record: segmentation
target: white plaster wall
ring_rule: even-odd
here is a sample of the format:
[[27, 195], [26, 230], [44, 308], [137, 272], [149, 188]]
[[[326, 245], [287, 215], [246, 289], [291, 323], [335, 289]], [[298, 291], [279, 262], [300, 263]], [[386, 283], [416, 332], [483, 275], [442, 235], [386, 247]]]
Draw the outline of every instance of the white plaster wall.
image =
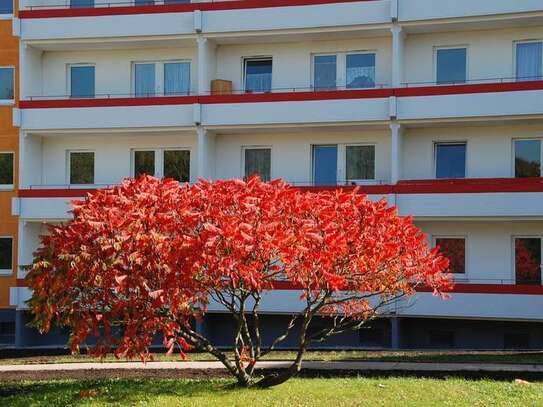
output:
[[271, 57], [273, 61], [272, 72], [272, 88], [290, 90], [294, 88], [310, 88], [312, 84], [311, 74], [312, 70], [312, 55], [319, 53], [328, 53], [358, 51], [376, 52], [376, 84], [391, 84], [391, 37], [379, 37], [377, 38], [365, 38], [342, 40], [287, 43], [277, 44], [221, 45], [217, 48], [217, 79], [232, 80], [234, 90], [243, 90], [243, 58], [264, 56]]
[[[537, 27], [525, 27], [494, 30], [461, 31], [449, 32], [436, 32], [420, 34], [409, 34], [405, 41], [405, 51], [404, 80], [409, 83], [418, 82], [435, 82], [435, 47], [467, 46], [467, 67], [468, 79], [474, 80], [490, 78], [506, 78], [515, 76], [514, 49], [514, 42], [524, 40], [543, 39], [543, 26]], [[441, 7], [431, 7], [436, 10]]]
[[[271, 147], [272, 153], [271, 174], [272, 178], [283, 178], [291, 183], [306, 184], [312, 182], [312, 168], [311, 147], [315, 144], [322, 144], [365, 143], [376, 145], [376, 180], [381, 180], [387, 182], [390, 178], [390, 135], [384, 130], [343, 132], [316, 130], [307, 130], [295, 133], [288, 133], [280, 132], [276, 133], [258, 134], [220, 135], [216, 137], [216, 178], [223, 179], [244, 177], [242, 165], [242, 147], [261, 146]], [[338, 174], [338, 179], [344, 178], [344, 174]]]
[[43, 166], [42, 155], [42, 141], [41, 137], [26, 135], [20, 139], [20, 170], [19, 174], [20, 182], [20, 187], [23, 188], [33, 185], [37, 185], [42, 184], [42, 170]]
[[58, 95], [68, 95], [68, 64], [89, 63], [95, 64], [95, 86], [96, 94], [127, 95], [132, 92], [132, 63], [135, 62], [183, 60], [191, 60], [191, 90], [197, 90], [197, 65], [196, 48], [180, 48], [146, 49], [147, 48], [107, 51], [54, 51], [44, 52], [42, 59], [43, 69], [43, 96]]
[[40, 50], [29, 46], [25, 46], [21, 41], [20, 46], [20, 91], [21, 99], [24, 99], [29, 96], [43, 94], [43, 76], [42, 58], [43, 52]]
[[466, 178], [489, 178], [512, 177], [514, 173], [513, 140], [519, 138], [543, 138], [543, 125], [509, 125], [504, 126], [452, 127], [428, 128], [410, 128], [405, 130], [403, 135], [402, 166], [402, 179], [430, 179], [435, 178], [434, 147], [435, 142], [443, 142], [458, 141], [467, 142], [466, 167]]

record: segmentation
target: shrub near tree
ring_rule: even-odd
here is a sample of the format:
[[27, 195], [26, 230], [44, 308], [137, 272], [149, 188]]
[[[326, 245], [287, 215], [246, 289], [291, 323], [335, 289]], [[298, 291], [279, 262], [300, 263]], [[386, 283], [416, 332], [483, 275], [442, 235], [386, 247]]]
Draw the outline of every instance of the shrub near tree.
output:
[[[150, 359], [149, 347], [158, 334], [162, 336], [169, 353], [192, 349], [212, 353], [242, 385], [267, 387], [281, 383], [299, 372], [304, 354], [310, 345], [342, 332], [362, 327], [367, 321], [384, 314], [402, 297], [413, 295], [418, 286], [429, 287], [442, 296], [452, 285], [447, 270], [448, 260], [427, 245], [426, 239], [408, 217], [399, 217], [395, 208], [388, 207], [385, 201], [373, 202], [357, 191], [309, 192], [296, 189], [279, 180], [266, 183], [254, 176], [245, 182], [240, 180], [207, 182], [202, 180], [193, 185], [182, 185], [172, 180], [160, 180], [145, 176], [135, 180], [126, 180], [118, 187], [98, 191], [73, 204], [73, 220], [50, 228], [49, 234], [43, 237], [28, 278], [33, 295], [28, 304], [35, 316], [34, 324], [45, 333], [55, 324], [70, 329], [70, 345], [73, 352], [92, 341], [91, 353], [99, 357], [113, 351], [116, 357]], [[262, 342], [261, 309], [263, 298], [282, 284], [297, 289], [300, 294], [298, 310], [271, 344]], [[231, 314], [235, 323], [232, 341], [233, 356], [218, 348], [196, 326], [195, 322], [203, 318], [211, 301]], [[297, 345], [296, 356], [289, 368], [257, 380], [255, 376], [256, 362], [288, 339]], [[315, 317], [329, 316], [330, 324], [316, 329], [312, 327]]]

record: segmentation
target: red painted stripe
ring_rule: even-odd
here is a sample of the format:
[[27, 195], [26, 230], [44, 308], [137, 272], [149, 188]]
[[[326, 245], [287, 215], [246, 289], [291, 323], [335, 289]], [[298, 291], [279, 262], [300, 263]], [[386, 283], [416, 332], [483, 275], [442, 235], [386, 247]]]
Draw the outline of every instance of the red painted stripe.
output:
[[263, 8], [318, 5], [340, 3], [365, 2], [376, 1], [374, 0], [238, 0], [236, 1], [223, 1], [203, 3], [162, 5], [138, 6], [129, 6], [88, 8], [45, 9], [27, 10], [23, 10], [19, 11], [19, 18], [26, 19], [70, 17], [87, 17], [117, 15], [152, 14], [163, 13], [175, 13], [192, 12], [196, 10], [207, 11], [220, 11]]
[[543, 90], [543, 81], [532, 81], [528, 82], [480, 84], [447, 86], [435, 86], [404, 88], [370, 89], [332, 91], [255, 93], [223, 95], [189, 96], [138, 98], [133, 97], [119, 98], [29, 100], [19, 101], [19, 108], [23, 109], [42, 108], [66, 108], [99, 107], [137, 106], [158, 105], [183, 105], [196, 103], [207, 104], [255, 103], [264, 102], [287, 102], [324, 100], [386, 98], [393, 96], [402, 97], [414, 97], [446, 95], [507, 92], [537, 90]]
[[23, 198], [72, 198], [82, 197], [89, 193], [95, 192], [97, 189], [19, 189], [18, 193], [18, 197]]

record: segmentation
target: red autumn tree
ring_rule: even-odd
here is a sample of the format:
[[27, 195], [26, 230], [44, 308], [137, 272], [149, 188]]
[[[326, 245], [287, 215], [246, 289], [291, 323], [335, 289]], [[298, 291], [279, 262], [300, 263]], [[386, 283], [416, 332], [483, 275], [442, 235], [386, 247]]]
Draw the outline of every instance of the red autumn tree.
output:
[[[100, 356], [112, 351], [119, 357], [150, 358], [149, 347], [156, 336], [161, 334], [170, 353], [177, 347], [182, 351], [192, 348], [213, 354], [243, 386], [253, 385], [256, 362], [288, 338], [294, 336], [299, 349], [290, 367], [280, 374], [266, 376], [256, 384], [264, 387], [282, 383], [300, 370], [304, 353], [311, 344], [350, 329], [358, 329], [369, 320], [387, 313], [390, 306], [404, 296], [413, 295], [418, 285], [430, 286], [438, 296], [448, 290], [451, 283], [447, 274], [448, 260], [428, 247], [425, 236], [414, 226], [410, 218], [402, 218], [383, 201], [373, 202], [357, 192], [305, 192], [290, 187], [282, 181], [263, 182], [259, 179], [207, 182], [181, 186], [175, 181], [143, 177], [137, 180], [127, 180], [118, 187], [96, 192], [73, 204], [73, 219], [62, 225], [52, 226], [48, 235], [43, 237], [28, 279], [33, 295], [29, 303], [35, 315], [35, 324], [44, 333], [55, 323], [71, 330], [71, 349], [76, 352], [83, 343], [94, 341], [92, 352]], [[300, 291], [299, 310], [272, 343], [263, 345], [260, 318], [262, 297], [282, 281], [286, 281]], [[231, 357], [195, 328], [194, 321], [203, 317], [211, 300], [230, 313], [235, 322]], [[312, 321], [318, 316], [329, 316], [330, 324], [321, 329], [311, 329]]]

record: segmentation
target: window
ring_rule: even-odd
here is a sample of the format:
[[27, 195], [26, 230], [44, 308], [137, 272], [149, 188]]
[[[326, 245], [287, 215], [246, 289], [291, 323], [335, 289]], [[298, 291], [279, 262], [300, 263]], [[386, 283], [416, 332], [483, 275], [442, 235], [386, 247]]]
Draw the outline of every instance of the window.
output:
[[504, 349], [523, 349], [525, 350], [530, 348], [530, 344], [529, 335], [525, 333], [505, 333], [504, 336]]
[[253, 175], [258, 175], [264, 181], [269, 181], [271, 178], [271, 148], [255, 148], [252, 147], [244, 149], [244, 176], [249, 177]]
[[543, 74], [543, 42], [524, 42], [520, 43], [516, 43], [516, 80], [521, 81], [538, 80], [542, 78]]
[[541, 146], [542, 142], [543, 141], [534, 139], [532, 140], [514, 140], [514, 150], [515, 160], [514, 165], [515, 177], [538, 177], [542, 175], [541, 168], [542, 156], [543, 150]]
[[441, 49], [437, 49], [436, 54], [436, 82], [439, 84], [465, 83], [467, 78], [467, 48], [443, 48]]
[[12, 15], [13, 13], [13, 0], [0, 0], [0, 15], [4, 14], [7, 15]]
[[454, 347], [455, 339], [454, 332], [450, 331], [440, 330], [430, 330], [428, 333], [429, 340], [429, 344], [434, 347], [445, 348], [449, 348]]
[[272, 58], [249, 58], [244, 60], [244, 69], [245, 91], [248, 92], [270, 92], [272, 87]]
[[449, 272], [456, 274], [465, 274], [466, 270], [466, 238], [446, 237], [437, 237], [435, 240], [435, 246], [440, 248], [440, 252], [449, 259]]
[[71, 151], [69, 154], [69, 174], [70, 184], [94, 184], [94, 152], [82, 152]]
[[72, 65], [70, 68], [70, 96], [73, 98], [91, 98], [95, 96], [95, 67], [91, 65]]
[[188, 95], [190, 92], [190, 73], [191, 67], [190, 62], [173, 61], [169, 62], [134, 63], [134, 94], [138, 97], [150, 97], [163, 94], [168, 96], [183, 95]]
[[342, 53], [323, 55], [313, 55], [313, 85], [316, 90], [333, 90], [337, 88], [345, 88], [350, 89], [375, 87], [375, 75], [376, 53], [371, 53], [354, 52], [352, 53]]
[[371, 145], [349, 145], [345, 147], [346, 155], [346, 177], [347, 181], [360, 180], [371, 180], [375, 179], [375, 146]]
[[435, 148], [435, 158], [436, 178], [465, 178], [466, 172], [466, 143], [436, 143]]
[[70, 7], [73, 8], [93, 8], [94, 6], [94, 0], [70, 0]]
[[359, 340], [361, 345], [368, 347], [386, 347], [386, 336], [384, 328], [370, 326], [368, 327], [362, 327], [359, 331]]
[[9, 273], [10, 274], [12, 273], [13, 265], [13, 239], [10, 237], [0, 237], [0, 273], [5, 274]]
[[14, 153], [8, 152], [0, 152], [0, 189], [5, 188], [9, 189], [13, 188], [14, 180]]
[[133, 150], [133, 176], [137, 178], [144, 174], [161, 178], [171, 178], [180, 182], [190, 182], [190, 150], [184, 149], [171, 148], [169, 149]]
[[14, 101], [14, 67], [0, 67], [0, 101]]
[[312, 149], [313, 183], [317, 186], [332, 186], [337, 185], [337, 157], [338, 145], [314, 145]]
[[542, 244], [542, 238], [525, 237], [521, 238], [515, 238], [515, 267], [516, 283], [518, 284], [541, 285]]
[[153, 5], [155, 4], [154, 0], [134, 0], [136, 6], [144, 6]]

